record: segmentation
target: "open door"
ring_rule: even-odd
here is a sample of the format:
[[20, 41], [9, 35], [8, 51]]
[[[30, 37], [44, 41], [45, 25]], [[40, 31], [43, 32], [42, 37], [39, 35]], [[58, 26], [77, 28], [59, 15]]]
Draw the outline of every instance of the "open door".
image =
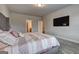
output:
[[32, 32], [32, 20], [26, 20], [26, 31], [28, 32]]

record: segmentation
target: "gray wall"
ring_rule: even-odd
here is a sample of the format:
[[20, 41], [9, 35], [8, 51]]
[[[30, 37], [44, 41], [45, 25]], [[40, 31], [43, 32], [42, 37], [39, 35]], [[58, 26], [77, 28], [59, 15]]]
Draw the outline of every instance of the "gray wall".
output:
[[33, 30], [31, 31], [36, 32], [38, 31], [38, 22], [41, 18], [42, 17], [32, 16], [26, 15], [12, 12], [10, 14], [10, 24], [11, 28], [15, 30], [16, 31], [23, 32], [24, 34], [27, 30], [25, 29], [28, 28], [24, 25], [26, 25], [26, 20], [30, 20], [28, 19], [32, 20], [33, 24]]
[[[63, 38], [67, 40], [72, 41], [78, 43], [79, 43], [79, 5], [72, 5], [70, 6], [69, 6], [65, 8], [59, 10], [55, 12], [52, 12], [51, 14], [44, 16], [44, 20], [45, 30], [46, 33], [54, 35], [58, 37]], [[53, 24], [53, 19], [58, 17], [65, 16], [68, 15], [70, 16], [70, 26], [68, 27], [54, 27]]]

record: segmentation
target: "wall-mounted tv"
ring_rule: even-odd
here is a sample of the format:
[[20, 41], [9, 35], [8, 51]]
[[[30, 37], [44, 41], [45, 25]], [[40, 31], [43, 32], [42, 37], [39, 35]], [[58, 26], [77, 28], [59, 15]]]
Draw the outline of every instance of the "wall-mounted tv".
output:
[[55, 18], [53, 20], [53, 26], [69, 26], [69, 16], [65, 16], [61, 17]]

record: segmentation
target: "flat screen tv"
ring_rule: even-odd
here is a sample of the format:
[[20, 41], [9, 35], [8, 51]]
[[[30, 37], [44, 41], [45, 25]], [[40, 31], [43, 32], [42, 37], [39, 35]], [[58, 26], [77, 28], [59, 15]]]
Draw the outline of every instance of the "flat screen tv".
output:
[[69, 26], [69, 16], [62, 16], [64, 17], [54, 18], [53, 21], [53, 26]]

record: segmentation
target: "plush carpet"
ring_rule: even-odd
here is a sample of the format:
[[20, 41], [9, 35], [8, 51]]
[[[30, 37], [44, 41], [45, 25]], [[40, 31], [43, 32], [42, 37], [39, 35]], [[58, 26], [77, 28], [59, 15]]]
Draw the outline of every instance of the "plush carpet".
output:
[[62, 39], [58, 38], [58, 42], [59, 41], [61, 46], [60, 49], [59, 54], [79, 54], [79, 44], [77, 43], [72, 42]]

